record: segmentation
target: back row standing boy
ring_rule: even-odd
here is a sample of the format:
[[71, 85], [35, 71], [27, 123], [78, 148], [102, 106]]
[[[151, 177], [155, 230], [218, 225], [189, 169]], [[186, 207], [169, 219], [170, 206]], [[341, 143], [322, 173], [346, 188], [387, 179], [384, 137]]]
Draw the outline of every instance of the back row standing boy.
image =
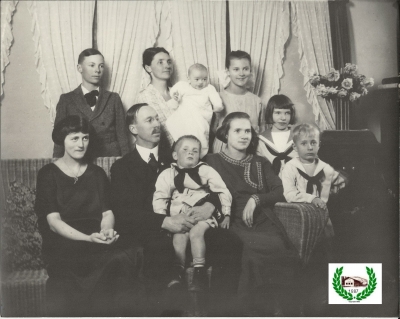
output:
[[[97, 157], [122, 156], [129, 152], [129, 144], [127, 132], [125, 125], [125, 114], [120, 96], [116, 93], [107, 91], [100, 86], [104, 71], [105, 64], [103, 55], [98, 50], [90, 48], [83, 51], [79, 54], [77, 69], [82, 77], [82, 84], [72, 91], [61, 95], [56, 110], [55, 125], [64, 118], [70, 115], [78, 115], [87, 119], [93, 127], [95, 131], [94, 139], [91, 137], [92, 156]], [[53, 157], [62, 157], [64, 153], [63, 146], [54, 145]]]

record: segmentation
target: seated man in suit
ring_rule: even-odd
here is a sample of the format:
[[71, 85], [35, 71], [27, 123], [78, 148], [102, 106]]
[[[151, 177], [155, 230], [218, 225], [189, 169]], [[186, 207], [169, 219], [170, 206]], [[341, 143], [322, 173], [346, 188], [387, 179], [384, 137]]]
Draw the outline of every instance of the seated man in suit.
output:
[[[198, 221], [210, 218], [216, 207], [221, 207], [217, 194], [212, 194], [210, 199], [201, 206], [194, 207], [194, 213], [190, 216], [183, 214], [172, 216], [161, 215], [153, 212], [152, 202], [155, 185], [158, 175], [164, 169], [169, 167], [172, 160], [171, 150], [159, 148], [160, 134], [160, 124], [157, 113], [153, 108], [145, 103], [133, 105], [127, 112], [126, 123], [130, 131], [136, 138], [136, 146], [134, 150], [115, 162], [111, 169], [111, 206], [116, 218], [115, 229], [120, 235], [119, 245], [132, 245], [136, 242], [140, 242], [144, 248], [144, 256], [145, 260], [144, 269], [146, 277], [156, 280], [162, 287], [166, 287], [174, 276], [173, 272], [175, 259], [171, 233], [184, 233], [189, 231]], [[234, 292], [237, 281], [241, 255], [240, 243], [225, 229], [211, 229], [205, 236], [207, 247], [207, 259], [213, 267], [213, 273], [211, 287], [219, 290], [217, 294], [224, 298], [226, 294]]]
[[[77, 69], [82, 77], [82, 84], [77, 87], [74, 91], [61, 95], [57, 107], [56, 112], [55, 125], [61, 120], [70, 115], [79, 115], [85, 117], [93, 127], [96, 133], [94, 139], [91, 138], [92, 151], [91, 155], [95, 157], [110, 156], [119, 156], [124, 155], [129, 152], [128, 134], [125, 126], [124, 111], [120, 97], [117, 93], [107, 91], [100, 87], [101, 80], [104, 73], [104, 57], [97, 49], [86, 49], [79, 54]], [[53, 157], [62, 157], [64, 151], [62, 146], [54, 145]]]

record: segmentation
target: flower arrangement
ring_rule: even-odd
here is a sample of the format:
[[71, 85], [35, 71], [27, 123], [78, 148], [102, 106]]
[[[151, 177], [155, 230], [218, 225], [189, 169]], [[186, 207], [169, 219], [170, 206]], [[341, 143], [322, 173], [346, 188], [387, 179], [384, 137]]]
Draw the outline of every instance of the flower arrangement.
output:
[[318, 74], [314, 71], [310, 72], [310, 83], [315, 89], [316, 94], [326, 99], [333, 99], [338, 98], [351, 101], [354, 101], [367, 94], [368, 92], [367, 88], [374, 86], [374, 78], [368, 78], [364, 75], [357, 73], [358, 68], [356, 64], [346, 63], [346, 64], [341, 73], [333, 68], [331, 68], [329, 73], [324, 76]]

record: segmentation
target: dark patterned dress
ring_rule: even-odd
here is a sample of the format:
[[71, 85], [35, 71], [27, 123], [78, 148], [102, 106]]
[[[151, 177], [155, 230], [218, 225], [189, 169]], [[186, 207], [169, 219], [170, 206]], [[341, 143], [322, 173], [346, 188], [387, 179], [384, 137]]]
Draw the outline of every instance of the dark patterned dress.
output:
[[[282, 182], [274, 173], [269, 162], [265, 158], [255, 155], [249, 154], [242, 160], [234, 160], [221, 151], [220, 153], [208, 155], [206, 162], [218, 172], [226, 184], [233, 197], [231, 225], [229, 229], [238, 236], [243, 244], [242, 267], [238, 288], [239, 296], [243, 297], [263, 286], [267, 285], [272, 288], [277, 286], [288, 285], [292, 280], [299, 263], [299, 259], [296, 251], [288, 239], [282, 224], [272, 210], [275, 203], [284, 200]], [[254, 198], [257, 205], [253, 217], [253, 226], [248, 228], [242, 219], [243, 211], [249, 198]]]
[[81, 232], [88, 235], [100, 231], [102, 213], [109, 210], [107, 197], [108, 191], [108, 181], [105, 172], [99, 167], [91, 163], [75, 184], [73, 178], [65, 174], [54, 164], [48, 164], [39, 171], [37, 182], [37, 191], [35, 207], [35, 211], [38, 217], [39, 230], [43, 239], [42, 250], [49, 278], [46, 284], [48, 303], [48, 315], [67, 316], [76, 316], [131, 315], [135, 313], [123, 313], [127, 309], [123, 304], [131, 288], [135, 285], [133, 273], [135, 259], [125, 252], [117, 250], [116, 246], [68, 239], [56, 233], [50, 229], [47, 219], [47, 215], [53, 212], [58, 212], [64, 222]]

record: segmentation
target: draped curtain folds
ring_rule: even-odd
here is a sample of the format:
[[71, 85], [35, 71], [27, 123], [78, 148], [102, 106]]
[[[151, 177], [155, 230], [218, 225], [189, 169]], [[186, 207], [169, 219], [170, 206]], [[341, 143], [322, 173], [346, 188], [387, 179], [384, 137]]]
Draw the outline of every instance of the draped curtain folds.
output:
[[105, 57], [106, 71], [103, 82], [109, 91], [117, 92], [121, 97], [123, 104], [126, 109], [133, 105], [140, 88], [144, 71], [142, 67], [142, 54], [145, 49], [149, 47], [153, 47], [159, 32], [159, 25], [162, 2], [152, 1], [97, 1], [97, 42], [98, 48]]
[[[339, 70], [345, 66], [345, 64], [351, 62], [351, 53], [348, 22], [347, 9], [346, 7], [348, 2], [347, 0], [343, 1], [330, 1], [329, 6], [330, 22], [332, 38], [333, 64], [336, 70]], [[350, 129], [350, 102], [339, 99], [335, 99], [333, 103], [335, 111], [335, 123], [337, 129]]]
[[175, 68], [173, 81], [183, 80], [187, 80], [187, 71], [190, 66], [195, 63], [200, 63], [208, 67], [210, 83], [218, 90], [221, 88], [218, 76], [218, 70], [224, 69], [226, 52], [226, 3], [223, 1], [168, 1], [169, 10], [165, 22], [167, 30], [167, 48], [174, 58]]
[[76, 68], [80, 52], [88, 48], [92, 48], [92, 27], [95, 1], [29, 1], [27, 6], [32, 17], [32, 29], [35, 48], [35, 58], [36, 68], [40, 76], [41, 89], [41, 93], [44, 100], [44, 105], [50, 110], [50, 119], [53, 124], [56, 112], [56, 106], [62, 93], [66, 93], [76, 88], [81, 82], [81, 77]]
[[331, 37], [330, 23], [328, 1], [291, 1], [292, 11], [292, 22], [294, 35], [298, 37], [300, 61], [301, 65], [300, 70], [304, 77], [304, 87], [307, 93], [307, 100], [312, 106], [316, 122], [321, 130], [331, 129], [335, 129], [335, 113], [332, 105], [321, 98], [317, 98], [309, 82], [309, 75], [312, 70], [320, 74], [327, 74], [333, 66], [333, 61]]
[[8, 57], [10, 54], [10, 48], [12, 44], [13, 40], [12, 27], [11, 25], [12, 21], [12, 17], [16, 8], [18, 1], [1, 1], [1, 77], [0, 92], [0, 96], [4, 95], [3, 94], [3, 87], [5, 79], [5, 69], [10, 62], [9, 61]]
[[253, 93], [261, 97], [264, 104], [268, 101], [271, 96], [278, 93], [280, 86], [280, 79], [283, 74], [283, 64], [285, 45], [289, 37], [290, 31], [290, 19], [289, 2], [285, 1], [229, 1], [230, 37], [231, 51], [240, 50], [245, 51], [249, 53], [252, 59], [253, 85]]

